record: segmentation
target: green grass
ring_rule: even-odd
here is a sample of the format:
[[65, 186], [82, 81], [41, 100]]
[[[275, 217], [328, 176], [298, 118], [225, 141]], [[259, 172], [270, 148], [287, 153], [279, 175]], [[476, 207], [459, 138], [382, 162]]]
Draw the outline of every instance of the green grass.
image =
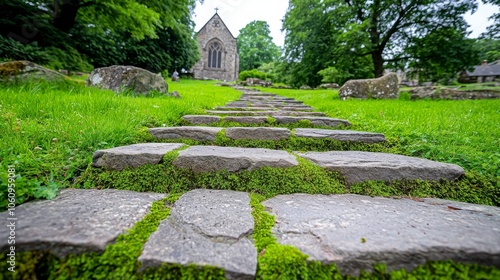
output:
[[460, 101], [426, 100], [409, 101], [405, 100], [339, 100], [337, 90], [304, 90], [266, 89], [266, 91], [301, 100], [306, 104], [312, 106], [315, 110], [324, 112], [331, 117], [349, 120], [353, 124], [350, 129], [383, 133], [390, 141], [399, 141], [402, 154], [430, 159], [438, 161], [458, 164], [468, 171], [473, 171], [485, 176], [491, 176], [500, 181], [500, 100], [464, 100]]
[[134, 143], [141, 127], [174, 126], [180, 123], [182, 115], [203, 113], [207, 109], [222, 105], [239, 97], [241, 93], [231, 88], [212, 86], [213, 81], [184, 80], [179, 83], [170, 83], [170, 91], [177, 90], [182, 98], [178, 99], [166, 96], [152, 98], [117, 95], [111, 91], [86, 87], [81, 84], [53, 84], [43, 83], [12, 86], [0, 85], [0, 174], [0, 209], [5, 208], [7, 187], [7, 165], [14, 165], [18, 176], [16, 180], [16, 199], [18, 204], [33, 198], [49, 198], [54, 197], [58, 189], [71, 185], [76, 177], [87, 167], [95, 150]]

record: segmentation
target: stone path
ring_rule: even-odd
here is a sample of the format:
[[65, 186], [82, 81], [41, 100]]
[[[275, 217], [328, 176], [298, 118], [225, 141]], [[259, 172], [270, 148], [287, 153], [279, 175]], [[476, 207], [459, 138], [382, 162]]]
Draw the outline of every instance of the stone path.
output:
[[[500, 208], [435, 199], [383, 198], [347, 194], [343, 195], [320, 195], [290, 194], [277, 196], [262, 202], [267, 212], [276, 218], [272, 233], [280, 244], [294, 246], [314, 260], [336, 264], [343, 274], [358, 275], [361, 269], [370, 270], [375, 263], [385, 263], [389, 270], [404, 268], [410, 270], [430, 260], [450, 260], [500, 267]], [[125, 170], [153, 164], [164, 164], [163, 159], [167, 153], [175, 152], [178, 156], [170, 163], [176, 167], [191, 170], [195, 176], [202, 172], [255, 170], [262, 167], [287, 168], [299, 165], [300, 159], [341, 174], [348, 185], [369, 180], [387, 181], [404, 179], [437, 180], [455, 180], [464, 174], [464, 170], [456, 165], [399, 155], [356, 151], [292, 152], [259, 148], [221, 147], [212, 145], [219, 137], [240, 140], [290, 141], [294, 139], [334, 139], [340, 141], [362, 142], [369, 145], [386, 141], [384, 135], [377, 133], [333, 129], [349, 127], [348, 121], [328, 117], [297, 100], [238, 87], [244, 93], [239, 100], [206, 112], [218, 115], [192, 115], [182, 117], [187, 126], [149, 129], [151, 135], [160, 140], [176, 141], [186, 139], [211, 142], [211, 145], [187, 145], [179, 143], [142, 143], [94, 152], [92, 166], [97, 170]], [[249, 193], [219, 190], [198, 189], [185, 193], [171, 207], [170, 216], [159, 222], [159, 227], [146, 241], [137, 260], [140, 272], [164, 264], [210, 266], [224, 269], [226, 279], [258, 279], [257, 269], [258, 259], [265, 251], [257, 252], [252, 235], [255, 229]], [[149, 212], [153, 202], [165, 198], [165, 194], [143, 193], [114, 190], [70, 190], [64, 190], [55, 200], [25, 203], [16, 209], [16, 215], [21, 218], [16, 226], [16, 252], [37, 250], [48, 251], [62, 257], [72, 253], [101, 252], [121, 234], [131, 228]], [[272, 125], [289, 125], [295, 123], [307, 123], [314, 127], [291, 129]], [[5, 251], [9, 248], [8, 239], [3, 237], [0, 241], [0, 248]], [[0, 227], [0, 236], [9, 236], [9, 227]], [[9, 212], [2, 212], [0, 216], [6, 222]], [[257, 127], [245, 127], [241, 125], [253, 125]], [[232, 127], [214, 127], [221, 125]]]

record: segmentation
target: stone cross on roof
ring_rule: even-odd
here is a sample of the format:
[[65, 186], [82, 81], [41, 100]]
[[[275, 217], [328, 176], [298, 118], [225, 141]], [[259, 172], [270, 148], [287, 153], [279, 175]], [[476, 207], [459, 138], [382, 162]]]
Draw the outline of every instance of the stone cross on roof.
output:
[[219, 9], [218, 7], [215, 8], [216, 13], [216, 15]]

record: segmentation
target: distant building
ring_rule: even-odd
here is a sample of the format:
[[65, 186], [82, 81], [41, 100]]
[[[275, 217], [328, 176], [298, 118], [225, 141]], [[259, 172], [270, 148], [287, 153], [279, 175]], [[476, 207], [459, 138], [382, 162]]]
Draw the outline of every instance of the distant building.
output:
[[474, 70], [472, 72], [467, 70], [460, 73], [459, 82], [465, 82], [463, 83], [472, 82], [476, 82], [478, 83], [495, 81], [495, 79], [500, 79], [500, 60], [490, 63], [485, 61], [479, 66], [474, 66]]
[[238, 78], [239, 68], [239, 60], [237, 46], [237, 40], [231, 33], [216, 11], [212, 18], [200, 29], [196, 35], [201, 56], [201, 59], [192, 68], [193, 75], [195, 79], [213, 79], [227, 81], [233, 81]]

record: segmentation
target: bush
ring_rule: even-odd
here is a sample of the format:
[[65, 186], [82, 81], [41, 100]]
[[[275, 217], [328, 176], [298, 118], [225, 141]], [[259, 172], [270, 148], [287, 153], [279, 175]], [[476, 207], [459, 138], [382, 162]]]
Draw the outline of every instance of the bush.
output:
[[258, 71], [257, 69], [251, 69], [253, 70], [249, 70], [241, 71], [239, 74], [239, 78], [241, 81], [245, 81], [248, 78], [257, 78], [263, 80], [272, 80], [272, 76], [271, 74], [267, 74], [263, 72]]

